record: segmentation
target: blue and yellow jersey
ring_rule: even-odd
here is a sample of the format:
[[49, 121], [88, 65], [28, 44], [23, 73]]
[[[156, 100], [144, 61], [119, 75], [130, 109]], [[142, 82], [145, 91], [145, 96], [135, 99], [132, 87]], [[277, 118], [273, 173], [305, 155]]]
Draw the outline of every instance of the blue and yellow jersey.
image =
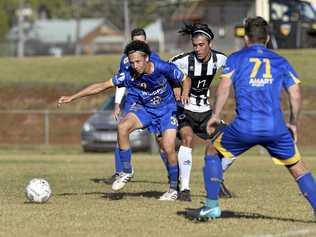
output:
[[115, 75], [112, 79], [113, 85], [120, 87], [126, 87], [128, 91], [138, 96], [137, 102], [146, 108], [146, 110], [156, 113], [162, 114], [166, 108], [168, 111], [168, 106], [176, 107], [176, 104], [171, 84], [181, 84], [185, 77], [181, 70], [177, 68], [177, 66], [159, 59], [155, 59], [151, 58], [150, 60], [154, 65], [154, 71], [150, 74], [144, 74], [135, 79], [133, 71], [131, 68], [120, 73]]
[[282, 134], [287, 129], [281, 109], [281, 91], [284, 87], [286, 89], [291, 86], [300, 82], [297, 74], [287, 60], [276, 53], [268, 49], [263, 45], [259, 44], [255, 44], [234, 53], [227, 58], [226, 65], [223, 71], [223, 77], [231, 78], [234, 87], [236, 104], [236, 117], [232, 125], [239, 131], [250, 134], [264, 136], [268, 136]]

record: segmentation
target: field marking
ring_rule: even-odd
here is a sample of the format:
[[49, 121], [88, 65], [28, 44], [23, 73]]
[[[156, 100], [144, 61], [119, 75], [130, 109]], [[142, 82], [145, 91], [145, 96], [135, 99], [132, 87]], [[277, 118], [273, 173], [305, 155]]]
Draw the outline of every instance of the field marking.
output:
[[316, 229], [301, 229], [303, 230], [299, 230], [289, 231], [284, 233], [276, 234], [270, 234], [248, 235], [243, 236], [245, 237], [285, 237], [296, 236], [303, 235], [307, 234], [314, 233], [316, 232]]

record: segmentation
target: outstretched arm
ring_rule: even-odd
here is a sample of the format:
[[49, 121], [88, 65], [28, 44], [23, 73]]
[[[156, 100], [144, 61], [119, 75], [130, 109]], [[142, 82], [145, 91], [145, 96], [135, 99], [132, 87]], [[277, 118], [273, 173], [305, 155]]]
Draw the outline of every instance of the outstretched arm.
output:
[[104, 82], [91, 84], [92, 85], [88, 86], [87, 87], [72, 95], [68, 96], [62, 96], [58, 99], [57, 104], [59, 106], [63, 104], [72, 102], [73, 101], [82, 97], [88, 96], [100, 93], [100, 92], [104, 91], [109, 88], [113, 87], [114, 85], [111, 79]]

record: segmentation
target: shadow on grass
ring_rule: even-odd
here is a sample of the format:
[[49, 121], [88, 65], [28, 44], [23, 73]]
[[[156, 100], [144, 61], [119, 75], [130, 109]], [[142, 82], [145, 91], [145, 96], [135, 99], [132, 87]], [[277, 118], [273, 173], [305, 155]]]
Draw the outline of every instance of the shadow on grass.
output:
[[[288, 222], [307, 223], [311, 223], [315, 224], [316, 222], [316, 221], [312, 220], [306, 221], [308, 220], [304, 220], [289, 218], [278, 217], [265, 215], [257, 213], [227, 211], [223, 210], [220, 219], [236, 218], [241, 219], [253, 219], [272, 220]], [[199, 213], [201, 209], [201, 208], [194, 209], [190, 208], [186, 208], [185, 211], [179, 211], [178, 210], [177, 215], [185, 217], [187, 219], [191, 220], [195, 222], [203, 222], [208, 221], [205, 219], [200, 219], [199, 217]]]
[[73, 193], [62, 193], [54, 195], [56, 196], [71, 196], [90, 195], [101, 195], [101, 197], [106, 199], [113, 200], [120, 200], [124, 198], [125, 197], [137, 197], [154, 198], [158, 199], [163, 193], [164, 192], [152, 191], [146, 191], [142, 192], [98, 192], [93, 192]]
[[142, 192], [132, 192], [134, 193], [128, 192], [115, 192], [103, 193], [103, 198], [111, 200], [120, 200], [124, 198], [125, 197], [141, 197], [150, 198], [154, 198], [158, 199], [163, 193], [164, 192], [152, 191], [146, 191]]
[[[92, 178], [89, 180], [95, 183], [98, 183], [112, 185], [113, 181], [114, 181], [112, 177], [108, 177], [110, 178]], [[158, 184], [166, 184], [167, 182], [152, 181], [144, 180], [132, 180], [129, 182], [134, 183], [141, 183]]]

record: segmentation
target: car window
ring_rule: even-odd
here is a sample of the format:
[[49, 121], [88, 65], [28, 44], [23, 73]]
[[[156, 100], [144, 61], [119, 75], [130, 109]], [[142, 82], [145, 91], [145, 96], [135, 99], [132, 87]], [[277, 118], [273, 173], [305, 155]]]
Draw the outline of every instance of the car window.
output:
[[[116, 96], [112, 95], [108, 97], [102, 105], [99, 110], [102, 111], [110, 110], [114, 110], [114, 107], [115, 97]], [[125, 95], [122, 100], [121, 105], [124, 104], [125, 99]]]
[[102, 105], [100, 109], [102, 111], [108, 110], [112, 110], [114, 109], [114, 105], [115, 97], [116, 96], [112, 95], [108, 97]]

